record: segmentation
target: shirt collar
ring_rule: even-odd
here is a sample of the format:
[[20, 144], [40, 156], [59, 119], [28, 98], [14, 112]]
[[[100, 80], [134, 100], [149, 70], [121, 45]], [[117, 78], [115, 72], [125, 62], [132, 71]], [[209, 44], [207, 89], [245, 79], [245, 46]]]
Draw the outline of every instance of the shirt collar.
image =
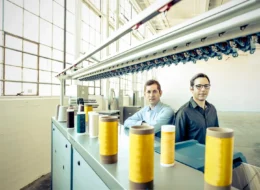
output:
[[155, 110], [153, 111], [158, 112], [160, 109], [162, 105], [163, 104], [159, 101], [153, 109], [150, 108], [150, 106], [147, 106], [147, 111], [151, 110]]
[[[193, 108], [196, 108], [197, 106], [200, 107], [194, 100], [193, 97], [191, 97], [190, 102]], [[207, 101], [205, 101], [205, 108], [209, 107], [207, 106], [209, 105]]]

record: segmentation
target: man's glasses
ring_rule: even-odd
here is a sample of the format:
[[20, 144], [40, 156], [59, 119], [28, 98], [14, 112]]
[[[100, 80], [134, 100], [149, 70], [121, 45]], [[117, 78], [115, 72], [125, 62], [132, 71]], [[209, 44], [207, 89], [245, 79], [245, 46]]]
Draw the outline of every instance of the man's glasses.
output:
[[201, 84], [196, 84], [198, 85], [193, 85], [199, 90], [200, 90], [204, 87], [206, 90], [210, 89], [210, 86], [212, 85], [208, 84], [203, 85]]

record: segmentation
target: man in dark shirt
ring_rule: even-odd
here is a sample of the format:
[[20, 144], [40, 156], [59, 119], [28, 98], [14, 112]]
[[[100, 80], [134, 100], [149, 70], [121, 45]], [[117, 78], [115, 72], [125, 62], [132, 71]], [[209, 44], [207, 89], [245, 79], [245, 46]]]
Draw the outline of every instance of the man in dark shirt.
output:
[[175, 120], [176, 132], [176, 142], [178, 142], [193, 139], [198, 140], [198, 143], [205, 144], [206, 128], [211, 127], [219, 127], [217, 112], [214, 106], [206, 101], [210, 88], [210, 81], [207, 75], [203, 74], [204, 73], [199, 73], [192, 78], [190, 82], [190, 90], [193, 95], [190, 100], [190, 101], [185, 104], [180, 108], [176, 114]]

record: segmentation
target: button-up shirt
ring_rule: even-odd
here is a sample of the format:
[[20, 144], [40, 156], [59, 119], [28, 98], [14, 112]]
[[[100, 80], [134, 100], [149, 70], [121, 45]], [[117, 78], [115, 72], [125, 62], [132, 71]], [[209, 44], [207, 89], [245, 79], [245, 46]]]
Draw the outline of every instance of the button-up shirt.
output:
[[198, 140], [199, 143], [204, 144], [205, 144], [206, 130], [209, 127], [219, 127], [217, 112], [214, 106], [206, 101], [205, 105], [205, 109], [201, 108], [191, 97], [190, 101], [185, 104], [177, 111], [175, 120], [176, 132], [176, 142], [178, 142], [193, 139]]
[[140, 110], [132, 116], [126, 119], [124, 123], [124, 127], [129, 128], [132, 126], [141, 125], [143, 121], [149, 125], [154, 127], [154, 133], [161, 131], [161, 126], [163, 125], [172, 124], [174, 117], [174, 113], [171, 107], [159, 101], [156, 106], [152, 109], [148, 106], [145, 107]]

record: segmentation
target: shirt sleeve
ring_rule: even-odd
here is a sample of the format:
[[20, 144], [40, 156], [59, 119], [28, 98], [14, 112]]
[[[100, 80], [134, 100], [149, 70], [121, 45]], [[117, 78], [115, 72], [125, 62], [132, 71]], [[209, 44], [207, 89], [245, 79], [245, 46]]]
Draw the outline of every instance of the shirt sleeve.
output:
[[161, 126], [163, 125], [172, 124], [172, 122], [174, 118], [174, 114], [173, 110], [169, 107], [165, 107], [158, 115], [156, 118], [156, 120], [150, 125], [154, 126], [154, 133], [156, 133], [160, 131], [161, 131]]
[[217, 112], [216, 113], [216, 122], [215, 123], [217, 124], [215, 124], [218, 128], [219, 126], [219, 122]]
[[175, 119], [176, 134], [176, 138], [175, 140], [176, 142], [180, 142], [185, 140], [186, 132], [187, 123], [186, 118], [185, 112], [184, 112], [181, 110], [177, 112]]
[[144, 110], [142, 109], [140, 110], [130, 117], [125, 120], [124, 125], [125, 128], [129, 128], [136, 125], [141, 125], [143, 121], [143, 114]]

